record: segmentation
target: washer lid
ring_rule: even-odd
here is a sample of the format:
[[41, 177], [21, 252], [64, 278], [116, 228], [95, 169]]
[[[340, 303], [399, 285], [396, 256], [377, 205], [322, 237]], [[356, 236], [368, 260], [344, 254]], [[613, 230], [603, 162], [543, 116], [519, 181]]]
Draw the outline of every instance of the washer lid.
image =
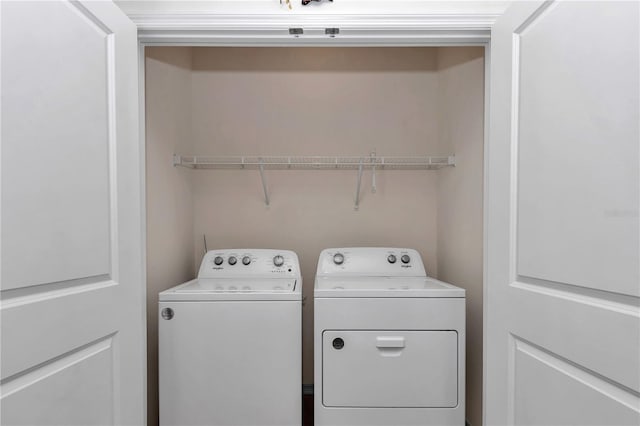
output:
[[435, 279], [423, 277], [345, 277], [341, 278], [329, 277], [317, 277], [315, 286], [314, 297], [370, 298], [394, 297], [399, 298], [465, 298], [465, 290]]
[[225, 279], [200, 279], [193, 280], [159, 293], [159, 301], [196, 301], [219, 300], [301, 300], [301, 292], [296, 279], [283, 278], [277, 279], [229, 278]]

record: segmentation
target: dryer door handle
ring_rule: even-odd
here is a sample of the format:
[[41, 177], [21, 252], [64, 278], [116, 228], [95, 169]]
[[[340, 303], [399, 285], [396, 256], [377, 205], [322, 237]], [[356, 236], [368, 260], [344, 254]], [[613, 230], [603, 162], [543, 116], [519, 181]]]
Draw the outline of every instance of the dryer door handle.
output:
[[405, 338], [400, 336], [378, 336], [376, 339], [376, 348], [389, 348], [400, 349], [405, 347]]

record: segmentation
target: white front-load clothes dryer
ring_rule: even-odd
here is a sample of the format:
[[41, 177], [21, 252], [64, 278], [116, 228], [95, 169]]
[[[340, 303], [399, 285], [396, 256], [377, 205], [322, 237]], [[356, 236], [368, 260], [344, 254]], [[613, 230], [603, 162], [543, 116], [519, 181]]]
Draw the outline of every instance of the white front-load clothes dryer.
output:
[[316, 426], [364, 426], [465, 425], [465, 290], [427, 277], [420, 255], [415, 250], [387, 248], [337, 248], [324, 250], [319, 257], [314, 293], [314, 368], [315, 372], [314, 415]]
[[160, 425], [165, 426], [206, 425], [210, 426], [251, 425], [301, 425], [301, 291], [302, 283], [298, 259], [294, 252], [282, 250], [235, 249], [210, 251], [204, 256], [197, 279], [159, 293], [159, 379]]

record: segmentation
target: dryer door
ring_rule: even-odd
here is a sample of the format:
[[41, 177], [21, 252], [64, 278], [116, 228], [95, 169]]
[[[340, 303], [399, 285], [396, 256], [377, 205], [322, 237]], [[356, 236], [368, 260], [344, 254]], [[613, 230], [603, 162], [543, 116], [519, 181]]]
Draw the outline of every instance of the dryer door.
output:
[[452, 408], [458, 404], [458, 351], [457, 332], [450, 330], [410, 331], [394, 331], [328, 330], [323, 332], [323, 356], [322, 360], [323, 376], [322, 398], [324, 407], [355, 407], [372, 408], [376, 407], [401, 408]]

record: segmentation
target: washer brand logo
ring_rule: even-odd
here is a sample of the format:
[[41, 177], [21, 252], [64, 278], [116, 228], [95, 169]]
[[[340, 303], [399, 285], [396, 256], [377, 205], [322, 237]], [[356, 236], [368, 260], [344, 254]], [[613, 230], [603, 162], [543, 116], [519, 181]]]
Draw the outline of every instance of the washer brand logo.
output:
[[211, 269], [216, 270], [222, 270], [225, 268], [221, 267], [215, 267], [215, 266]]

